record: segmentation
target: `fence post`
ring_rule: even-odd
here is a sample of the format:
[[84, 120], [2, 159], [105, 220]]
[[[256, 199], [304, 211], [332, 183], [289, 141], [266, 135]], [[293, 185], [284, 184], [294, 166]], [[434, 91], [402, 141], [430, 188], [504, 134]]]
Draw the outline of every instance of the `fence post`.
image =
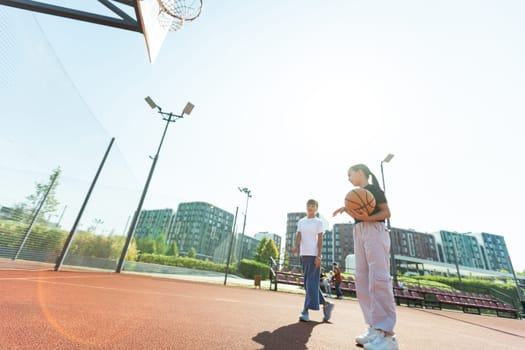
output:
[[54, 174], [54, 175], [49, 186], [46, 191], [37, 209], [34, 214], [30, 224], [18, 249], [12, 260], [16, 260], [17, 259], [25, 244], [39, 215], [42, 208], [47, 199], [48, 196], [57, 178], [59, 173], [58, 172]]

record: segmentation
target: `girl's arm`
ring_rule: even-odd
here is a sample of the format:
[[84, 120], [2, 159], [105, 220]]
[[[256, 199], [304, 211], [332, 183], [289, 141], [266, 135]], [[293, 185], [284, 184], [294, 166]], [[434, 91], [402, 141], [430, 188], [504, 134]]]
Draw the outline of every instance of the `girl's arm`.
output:
[[345, 213], [346, 212], [346, 208], [345, 207], [341, 207], [337, 209], [333, 212], [333, 217], [334, 217], [339, 214]]
[[377, 204], [378, 209], [379, 208], [378, 212], [374, 214], [369, 216], [365, 211], [361, 210], [357, 211], [353, 210], [350, 210], [349, 214], [355, 219], [357, 219], [363, 221], [381, 221], [390, 218], [391, 214], [388, 205], [388, 203], [384, 202], [386, 203], [381, 203]]

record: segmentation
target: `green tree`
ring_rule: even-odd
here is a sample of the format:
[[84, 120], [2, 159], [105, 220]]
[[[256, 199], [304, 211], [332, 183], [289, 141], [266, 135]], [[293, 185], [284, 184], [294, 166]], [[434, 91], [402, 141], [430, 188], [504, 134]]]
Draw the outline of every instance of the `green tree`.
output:
[[[34, 193], [26, 197], [26, 204], [21, 206], [28, 215], [30, 218], [31, 214], [28, 210], [32, 211], [37, 208], [40, 202], [47, 191], [49, 187], [49, 185], [53, 182], [52, 186], [49, 192], [45, 202], [42, 207], [37, 220], [38, 223], [44, 223], [45, 221], [44, 217], [48, 214], [55, 212], [57, 208], [60, 203], [56, 198], [56, 190], [59, 184], [59, 178], [61, 173], [61, 169], [62, 168], [58, 167], [54, 169], [49, 177], [49, 181], [44, 183], [36, 182], [35, 185], [35, 189]], [[55, 179], [54, 183], [53, 179]]]
[[177, 243], [175, 241], [171, 243], [167, 252], [166, 255], [171, 256], [179, 257], [179, 251]]
[[275, 243], [272, 239], [263, 238], [259, 243], [256, 249], [255, 260], [264, 264], [268, 264], [270, 257], [277, 259], [279, 254], [278, 249]]
[[[138, 258], [139, 253], [138, 252], [136, 241], [137, 240], [133, 239], [128, 249], [126, 257], [126, 260], [131, 261], [136, 261]], [[121, 242], [121, 243], [117, 245], [121, 248], [120, 249], [117, 254], [115, 258], [119, 257], [125, 241], [124, 237], [119, 237]]]
[[104, 258], [109, 258], [112, 253], [112, 237], [102, 236], [93, 234], [89, 232], [79, 232], [73, 240], [70, 248], [69, 253], [74, 255], [91, 257]]
[[104, 222], [103, 220], [98, 218], [94, 218], [91, 223], [91, 224], [87, 229], [87, 231], [91, 233], [95, 233], [96, 232], [99, 225], [104, 224]]
[[289, 267], [289, 252], [286, 250], [284, 251], [283, 266], [288, 267]]
[[161, 232], [158, 236], [155, 241], [156, 245], [156, 249], [155, 253], [158, 254], [163, 255], [167, 253], [168, 247], [166, 243], [166, 238], [165, 234]]
[[187, 257], [191, 258], [195, 258], [196, 256], [196, 249], [193, 247], [192, 246], [187, 255]]
[[62, 230], [56, 228], [52, 228], [42, 225], [38, 225], [34, 227], [34, 228], [28, 238], [25, 247], [31, 247], [31, 249], [52, 252], [59, 252], [61, 249], [66, 236], [66, 232]]
[[16, 204], [15, 204], [12, 212], [10, 215], [10, 219], [15, 221], [24, 222], [28, 222], [30, 221], [30, 217], [31, 209], [29, 209], [26, 203], [18, 203]]
[[265, 263], [268, 264], [270, 257], [274, 259], [277, 262], [279, 258], [279, 250], [277, 247], [276, 243], [271, 239], [269, 239], [263, 251], [263, 255], [265, 258]]
[[155, 254], [157, 250], [156, 245], [156, 241], [153, 236], [149, 235], [146, 235], [148, 236], [138, 238], [137, 241], [137, 247], [140, 252], [143, 253]]
[[71, 243], [71, 245], [68, 253], [74, 255], [83, 256], [90, 255], [87, 252], [90, 246], [90, 241], [92, 237], [92, 235], [86, 232], [77, 232], [74, 237]]
[[268, 240], [267, 236], [266, 238], [265, 236], [258, 244], [256, 247], [254, 255], [254, 260], [260, 262], [261, 262], [261, 257], [263, 248], [266, 244]]
[[109, 237], [105, 236], [98, 235], [94, 235], [93, 245], [94, 243], [93, 251], [91, 256], [101, 258], [109, 258], [109, 257], [111, 253], [111, 242]]
[[[69, 254], [80, 256], [94, 257], [108, 259], [119, 259], [123, 246], [125, 243], [125, 237], [112, 235], [107, 236], [94, 234], [89, 232], [78, 232], [74, 238], [69, 249]], [[136, 241], [132, 239], [126, 258], [128, 260], [136, 260], [138, 255]]]

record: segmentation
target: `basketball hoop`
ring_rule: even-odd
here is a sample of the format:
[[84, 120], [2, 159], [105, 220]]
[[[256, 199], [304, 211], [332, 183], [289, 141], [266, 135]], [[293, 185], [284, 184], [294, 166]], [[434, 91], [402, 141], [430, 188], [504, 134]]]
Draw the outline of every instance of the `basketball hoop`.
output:
[[202, 8], [202, 0], [157, 0], [159, 7], [158, 19], [161, 26], [170, 31], [176, 31], [182, 28], [186, 21], [193, 21], [201, 14]]

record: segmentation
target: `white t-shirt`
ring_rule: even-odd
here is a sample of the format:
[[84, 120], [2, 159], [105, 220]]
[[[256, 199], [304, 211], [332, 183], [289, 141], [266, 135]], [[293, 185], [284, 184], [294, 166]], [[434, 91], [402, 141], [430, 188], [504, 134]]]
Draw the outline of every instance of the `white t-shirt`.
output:
[[298, 223], [298, 232], [301, 232], [300, 253], [301, 256], [318, 256], [318, 234], [323, 232], [323, 228], [322, 221], [318, 218], [309, 218], [305, 217], [300, 219]]

